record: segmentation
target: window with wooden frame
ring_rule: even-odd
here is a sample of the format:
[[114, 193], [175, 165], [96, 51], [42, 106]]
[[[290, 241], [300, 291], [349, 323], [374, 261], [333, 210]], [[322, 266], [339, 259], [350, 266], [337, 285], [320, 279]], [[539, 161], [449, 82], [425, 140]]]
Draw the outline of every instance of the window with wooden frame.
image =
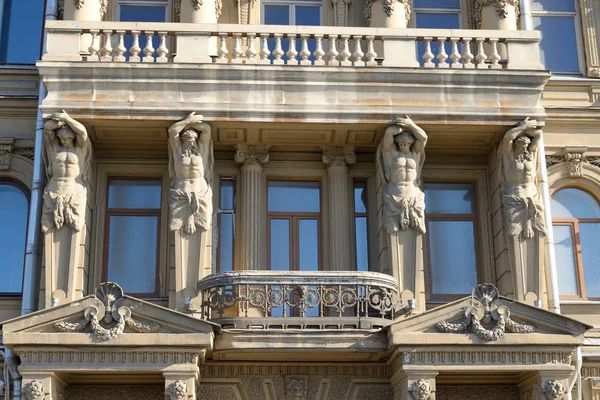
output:
[[353, 187], [354, 195], [354, 214], [355, 234], [356, 256], [356, 267], [357, 271], [369, 271], [369, 250], [367, 209], [367, 193], [366, 189], [367, 183], [364, 181], [354, 181]]
[[104, 231], [104, 265], [102, 277], [103, 281], [110, 281], [118, 283], [128, 294], [140, 297], [159, 297], [159, 270], [158, 266], [160, 244], [162, 183], [161, 178], [139, 178], [109, 177], [107, 181], [107, 189]]
[[583, 57], [580, 52], [581, 44], [581, 29], [578, 14], [578, 0], [533, 0], [531, 4], [533, 28], [541, 32], [540, 55], [546, 68], [557, 74], [581, 74], [583, 69]]
[[234, 256], [235, 220], [235, 179], [232, 177], [221, 177], [219, 181], [220, 182], [219, 201], [219, 207], [217, 211], [218, 237], [217, 252], [217, 273], [233, 271]]
[[3, 224], [0, 224], [0, 251], [2, 255], [2, 280], [0, 280], [0, 295], [11, 296], [20, 296], [22, 292], [26, 238], [29, 206], [28, 191], [23, 185], [15, 181], [1, 179], [0, 184], [0, 218]]
[[320, 181], [290, 181], [268, 180], [267, 220], [268, 240], [268, 262], [270, 270], [285, 271], [320, 271], [321, 211], [321, 198]]
[[425, 183], [427, 242], [428, 263], [427, 268], [427, 292], [430, 299], [447, 300], [459, 298], [469, 294], [478, 283], [480, 274], [478, 258], [478, 221], [475, 200], [475, 183]]
[[554, 193], [551, 202], [555, 243], [556, 262], [558, 270], [558, 277], [559, 291], [561, 299], [579, 300], [577, 299], [600, 300], [600, 207], [596, 198], [587, 192], [577, 188], [565, 188]]

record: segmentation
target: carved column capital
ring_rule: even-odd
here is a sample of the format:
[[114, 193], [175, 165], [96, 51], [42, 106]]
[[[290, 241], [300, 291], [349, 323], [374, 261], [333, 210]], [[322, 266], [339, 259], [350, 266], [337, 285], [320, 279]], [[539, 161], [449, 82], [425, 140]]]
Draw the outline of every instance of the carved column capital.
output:
[[507, 19], [509, 11], [507, 6], [512, 6], [516, 9], [514, 10], [517, 18], [520, 14], [519, 0], [475, 0], [475, 11], [474, 16], [477, 28], [481, 28], [482, 24], [482, 12], [483, 8], [491, 5], [495, 6], [497, 14], [500, 19]]
[[243, 164], [243, 166], [256, 165], [260, 166], [264, 163], [269, 162], [269, 155], [268, 150], [270, 146], [259, 146], [243, 144], [239, 144], [235, 146], [236, 149], [235, 158], [234, 158], [237, 163]]
[[10, 169], [10, 165], [13, 149], [14, 138], [7, 138], [5, 139], [0, 139], [0, 170], [6, 170]]
[[354, 164], [356, 161], [356, 156], [354, 150], [354, 146], [321, 146], [322, 150], [323, 150], [322, 159], [323, 162], [331, 167], [338, 166], [345, 166], [348, 164]]
[[412, 13], [410, 0], [365, 0], [364, 15], [367, 20], [370, 21], [372, 13], [371, 10], [372, 5], [378, 1], [380, 1], [385, 13], [389, 18], [394, 14], [395, 3], [399, 3], [404, 5], [406, 22], [408, 24], [410, 21]]

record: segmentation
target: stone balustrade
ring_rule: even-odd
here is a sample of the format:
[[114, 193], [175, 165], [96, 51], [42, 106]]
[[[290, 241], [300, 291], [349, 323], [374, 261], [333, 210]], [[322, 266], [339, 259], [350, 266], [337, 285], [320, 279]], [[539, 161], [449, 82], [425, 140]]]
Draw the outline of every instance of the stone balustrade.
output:
[[[47, 53], [42, 57], [42, 61], [68, 61], [141, 63], [186, 63], [261, 64], [274, 65], [379, 67], [508, 69], [542, 70], [539, 49], [540, 36], [538, 31], [419, 29], [361, 28], [296, 26], [209, 24], [113, 22], [47, 21], [48, 38]], [[81, 48], [83, 43], [89, 44], [89, 48]], [[142, 37], [146, 45], [140, 46]], [[132, 43], [126, 47], [126, 41]]]
[[388, 325], [401, 313], [404, 308], [398, 295], [399, 291], [398, 285], [392, 276], [371, 272], [349, 272], [241, 271], [210, 275], [198, 282], [200, 310], [196, 310], [202, 319], [218, 323], [224, 327], [244, 329], [256, 328], [269, 329], [343, 329], [347, 328], [362, 329], [371, 329]]

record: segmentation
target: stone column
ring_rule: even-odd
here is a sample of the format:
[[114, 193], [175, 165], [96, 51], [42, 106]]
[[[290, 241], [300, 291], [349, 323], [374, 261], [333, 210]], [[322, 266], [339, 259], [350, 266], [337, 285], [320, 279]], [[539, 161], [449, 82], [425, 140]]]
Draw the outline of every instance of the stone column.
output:
[[411, 4], [410, 0], [366, 0], [365, 3], [364, 14], [366, 19], [370, 21], [370, 27], [401, 28], [407, 28], [411, 17]]
[[382, 225], [378, 226], [379, 260], [383, 272], [392, 275], [399, 283], [403, 303], [407, 304], [409, 300], [415, 300], [413, 312], [425, 312], [425, 294], [423, 248], [423, 236], [426, 232], [425, 219], [425, 196], [420, 186], [422, 166], [425, 160], [425, 148], [427, 141], [427, 135], [424, 130], [414, 123], [408, 116], [404, 118], [395, 118], [385, 131], [377, 152], [376, 167], [378, 180], [377, 197], [381, 206], [378, 210], [378, 222]]
[[544, 266], [544, 237], [546, 233], [544, 218], [544, 208], [541, 191], [538, 185], [539, 163], [539, 145], [542, 132], [538, 127], [538, 121], [526, 119], [506, 132], [500, 143], [498, 155], [498, 176], [501, 187], [501, 199], [504, 226], [507, 236], [507, 245], [511, 271], [513, 275], [514, 295], [517, 300], [526, 302], [531, 305], [544, 306], [547, 299]]
[[216, 24], [220, 16], [222, 9], [222, 0], [181, 0], [180, 22], [185, 23], [196, 23], [200, 24], [205, 23], [212, 24]]
[[[64, 0], [64, 20], [85, 21], [102, 21], [107, 10], [107, 4], [108, 0]], [[83, 53], [88, 53], [92, 38], [90, 34], [82, 34], [80, 40], [80, 51]]]
[[[202, 120], [202, 116], [192, 113], [184, 119], [172, 125], [168, 130], [169, 148], [169, 169], [171, 180], [169, 212], [170, 216], [169, 229], [174, 232], [175, 256], [174, 254], [176, 291], [174, 307], [179, 311], [199, 309], [200, 305], [195, 302], [202, 299], [196, 298], [198, 281], [211, 273], [213, 200], [211, 187], [214, 162], [212, 132], [210, 125]], [[173, 298], [171, 298], [171, 307], [173, 307]]]
[[431, 369], [427, 366], [423, 366], [418, 370], [413, 370], [409, 362], [409, 355], [397, 349], [390, 359], [389, 363], [392, 368], [393, 374], [390, 380], [394, 394], [394, 400], [436, 400], [436, 377], [438, 373], [434, 366]]
[[327, 164], [328, 182], [327, 188], [329, 203], [329, 234], [330, 262], [327, 269], [334, 271], [350, 271], [355, 263], [355, 249], [352, 240], [353, 223], [352, 200], [353, 196], [351, 182], [348, 172], [347, 164], [353, 164], [357, 161], [354, 152], [354, 146], [322, 146], [323, 152], [322, 158], [323, 163]]
[[268, 146], [257, 147], [239, 143], [236, 147], [235, 162], [242, 164], [240, 182], [241, 192], [237, 197], [239, 201], [238, 213], [240, 222], [236, 242], [237, 267], [241, 270], [265, 270], [267, 261], [266, 254], [266, 179], [261, 165], [269, 161]]
[[64, 0], [64, 20], [87, 21], [101, 21], [105, 14], [107, 9], [107, 0]]
[[21, 394], [23, 399], [63, 400], [64, 396], [65, 383], [55, 372], [39, 371], [36, 372], [32, 371], [21, 372], [22, 380], [22, 389]]
[[[86, 244], [86, 237], [90, 232], [90, 207], [88, 203], [89, 178], [92, 153], [92, 147], [85, 127], [66, 113], [53, 114], [44, 124], [44, 151], [46, 155], [44, 162], [47, 177], [43, 197], [43, 206], [41, 220], [41, 228], [44, 234], [44, 277], [42, 278], [45, 292], [43, 307], [49, 307], [53, 304], [80, 299], [85, 291], [84, 285]], [[78, 166], [78, 168], [66, 168], [66, 159]]]
[[558, 400], [568, 400], [569, 377], [573, 374], [572, 367], [568, 366], [572, 369], [566, 370], [543, 370], [536, 373], [518, 384], [520, 399], [526, 400], [545, 400], [549, 399]]
[[478, 29], [495, 30], [517, 30], [517, 24], [519, 12], [519, 0], [475, 0], [475, 18]]

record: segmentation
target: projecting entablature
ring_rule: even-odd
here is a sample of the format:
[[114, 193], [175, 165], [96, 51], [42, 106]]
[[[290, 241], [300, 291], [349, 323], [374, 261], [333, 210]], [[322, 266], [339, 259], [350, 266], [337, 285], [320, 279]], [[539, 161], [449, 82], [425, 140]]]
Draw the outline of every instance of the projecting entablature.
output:
[[[331, 55], [312, 54], [292, 59], [292, 55], [275, 56], [244, 51], [252, 45], [256, 31], [265, 31], [265, 38], [282, 35], [319, 41], [328, 39], [344, 38], [343, 28], [323, 27], [233, 26], [225, 25], [161, 24], [53, 21], [48, 24], [49, 40], [48, 52], [37, 65], [48, 93], [41, 107], [45, 116], [64, 109], [80, 120], [124, 120], [173, 121], [195, 109], [207, 120], [222, 123], [360, 124], [376, 126], [388, 123], [393, 116], [408, 114], [415, 120], [437, 124], [482, 124], [509, 125], [527, 116], [540, 120], [546, 119], [540, 94], [549, 76], [539, 61], [539, 32], [353, 28], [351, 42], [363, 46], [365, 51], [352, 53], [350, 59], [341, 52]], [[123, 49], [99, 47], [98, 43], [119, 35], [140, 33], [136, 29], [161, 37], [161, 46], [176, 43], [176, 54], [165, 48], [150, 51], [138, 60]], [[429, 36], [457, 45], [453, 56], [432, 58], [423, 62], [416, 45], [432, 40]], [[80, 52], [81, 43], [91, 41], [90, 52]], [[217, 52], [210, 49], [219, 40], [222, 45]], [[231, 48], [231, 41], [243, 44], [240, 48]], [[474, 55], [462, 50], [473, 48]]]

